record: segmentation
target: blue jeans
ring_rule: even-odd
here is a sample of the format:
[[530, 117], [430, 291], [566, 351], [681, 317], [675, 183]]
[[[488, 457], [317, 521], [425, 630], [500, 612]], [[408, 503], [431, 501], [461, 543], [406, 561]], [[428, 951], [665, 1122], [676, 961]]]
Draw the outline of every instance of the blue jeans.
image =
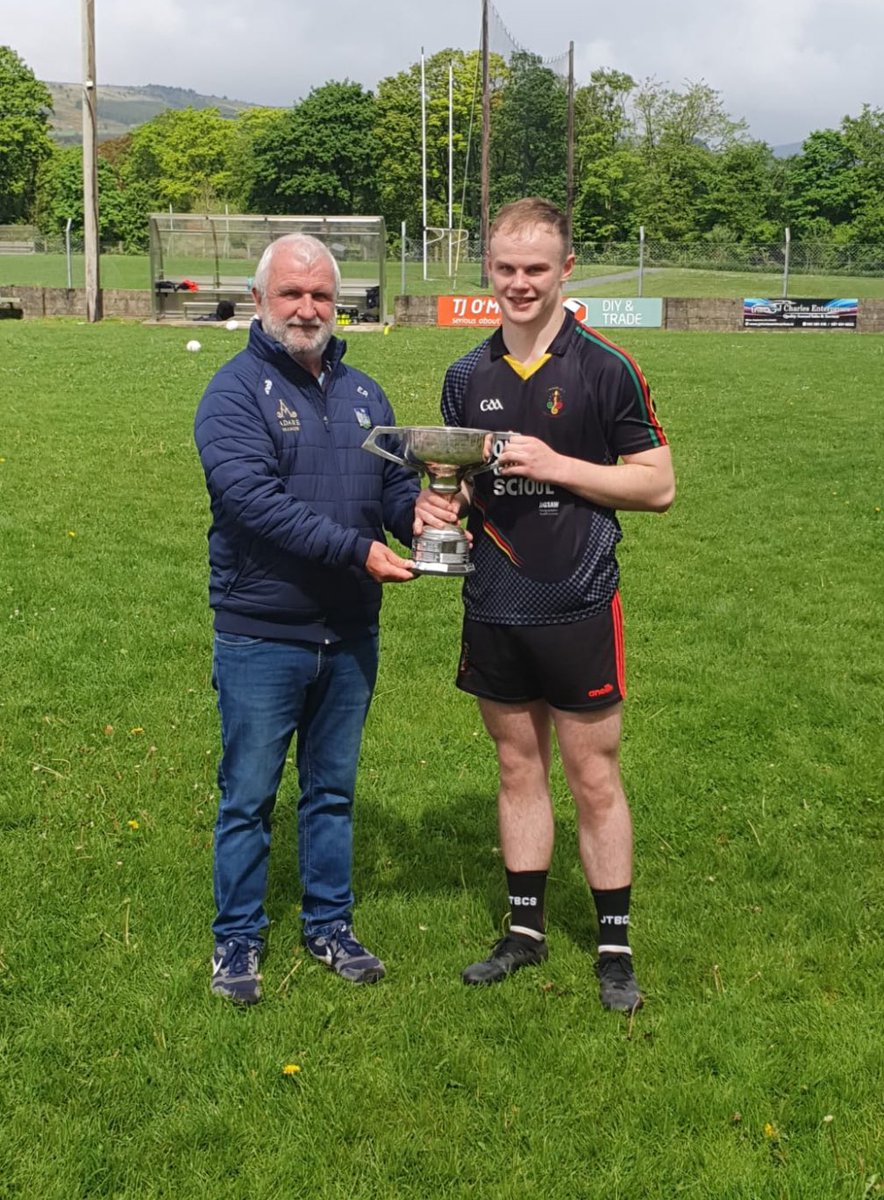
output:
[[215, 634], [213, 677], [221, 720], [222, 754], [218, 770], [220, 800], [214, 840], [214, 893], [217, 915], [212, 927], [219, 942], [234, 936], [255, 937], [269, 924], [264, 910], [271, 834], [271, 816], [292, 737], [297, 730], [296, 759], [301, 793], [298, 805], [298, 850], [305, 934], [311, 936], [329, 932], [338, 922], [352, 922], [352, 810], [361, 737], [377, 673], [378, 645], [376, 635], [328, 645], [270, 640], [226, 633]]

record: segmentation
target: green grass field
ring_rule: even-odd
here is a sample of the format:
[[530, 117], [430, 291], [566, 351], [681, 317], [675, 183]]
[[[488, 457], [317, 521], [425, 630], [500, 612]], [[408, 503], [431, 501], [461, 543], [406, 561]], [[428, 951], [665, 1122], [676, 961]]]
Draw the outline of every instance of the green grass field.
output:
[[[782, 276], [773, 274], [685, 269], [645, 271], [642, 290], [646, 297], [674, 296], [739, 298], [757, 296], [777, 298], [782, 295]], [[796, 298], [884, 298], [884, 277], [791, 274], [789, 295]], [[67, 287], [67, 264], [63, 255], [0, 255], [0, 288], [23, 286]], [[428, 279], [424, 279], [422, 263], [406, 263], [405, 293], [418, 295], [449, 294], [469, 294], [481, 291], [479, 263], [463, 263], [454, 282], [442, 273], [439, 264], [429, 264]], [[576, 265], [570, 292], [582, 295], [613, 297], [634, 297], [639, 293], [636, 273], [629, 277], [630, 267], [609, 264]], [[102, 287], [110, 289], [150, 290], [150, 270], [147, 256], [102, 255], [100, 268]], [[174, 279], [213, 274], [205, 259], [181, 259], [167, 264], [167, 277]], [[386, 263], [387, 312], [393, 313], [395, 296], [403, 293], [401, 262], [392, 260]], [[250, 276], [253, 266], [237, 259], [221, 263], [219, 274]], [[84, 287], [84, 261], [82, 255], [73, 255], [71, 276], [73, 287]], [[344, 263], [342, 273], [356, 278], [369, 274], [362, 263]], [[582, 281], [613, 276], [626, 277], [584, 287]]]
[[[479, 1197], [483, 1200], [866, 1200], [884, 1195], [882, 724], [882, 336], [624, 334], [648, 374], [676, 457], [680, 495], [668, 515], [624, 514], [621, 555], [629, 685], [622, 764], [637, 831], [633, 946], [648, 1002], [632, 1024], [598, 1007], [592, 970], [594, 925], [576, 854], [573, 812], [558, 769], [554, 778], [559, 835], [548, 894], [550, 963], [488, 991], [463, 988], [458, 974], [503, 928], [505, 892], [494, 817], [495, 761], [472, 702], [453, 688], [461, 610], [456, 582], [425, 578], [386, 593], [380, 679], [365, 738], [356, 821], [357, 931], [387, 961], [389, 977], [375, 989], [353, 989], [304, 956], [298, 941], [294, 778], [285, 780], [276, 814], [264, 1004], [242, 1013], [210, 995], [211, 850], [218, 729], [211, 686], [205, 551], [208, 506], [190, 427], [203, 385], [246, 335], [207, 327], [201, 355], [184, 353], [187, 330], [108, 323], [0, 321], [0, 621], [4, 686], [0, 695], [0, 1196], [47, 1200], [234, 1200]], [[476, 340], [469, 331], [400, 330], [352, 336], [349, 357], [383, 382], [403, 423], [435, 423], [443, 367]]]

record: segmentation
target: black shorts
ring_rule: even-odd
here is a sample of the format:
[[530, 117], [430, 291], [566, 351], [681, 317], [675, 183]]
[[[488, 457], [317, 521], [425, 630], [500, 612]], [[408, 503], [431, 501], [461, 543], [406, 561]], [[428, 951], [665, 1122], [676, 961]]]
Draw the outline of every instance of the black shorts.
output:
[[626, 697], [623, 627], [619, 593], [615, 595], [609, 607], [601, 613], [569, 624], [514, 626], [484, 623], [465, 618], [456, 686], [472, 695], [502, 703], [522, 703], [542, 699], [553, 707], [565, 710], [588, 710], [602, 708], [619, 702]]

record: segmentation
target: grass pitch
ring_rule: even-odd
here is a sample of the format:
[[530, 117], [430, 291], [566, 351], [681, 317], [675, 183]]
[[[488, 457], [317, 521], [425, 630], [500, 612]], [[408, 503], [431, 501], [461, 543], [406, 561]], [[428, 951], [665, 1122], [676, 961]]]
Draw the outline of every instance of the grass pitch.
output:
[[[63, 1200], [233, 1197], [488, 1198], [865, 1200], [884, 1194], [882, 1004], [882, 723], [880, 386], [884, 341], [880, 336], [632, 333], [622, 339], [648, 373], [676, 458], [680, 494], [669, 515], [623, 514], [622, 558], [629, 691], [622, 762], [636, 827], [635, 950], [648, 1004], [632, 1024], [599, 1010], [592, 970], [594, 920], [577, 861], [571, 805], [558, 769], [553, 777], [559, 834], [549, 891], [550, 963], [488, 991], [463, 988], [457, 974], [502, 928], [506, 898], [494, 818], [495, 762], [472, 702], [453, 688], [460, 608], [456, 582], [430, 579], [387, 590], [379, 683], [366, 734], [356, 817], [357, 930], [390, 967], [383, 985], [355, 990], [305, 958], [297, 943], [294, 778], [285, 779], [276, 813], [264, 1005], [243, 1014], [209, 994], [211, 850], [218, 729], [211, 688], [205, 552], [208, 503], [190, 432], [195, 403], [212, 372], [246, 336], [207, 327], [201, 355], [184, 353], [187, 330], [29, 321], [0, 323], [0, 611], [4, 684], [0, 698], [0, 1106], [0, 1196]], [[477, 340], [470, 332], [394, 329], [389, 336], [354, 335], [348, 356], [383, 382], [403, 423], [436, 423], [443, 367]]]

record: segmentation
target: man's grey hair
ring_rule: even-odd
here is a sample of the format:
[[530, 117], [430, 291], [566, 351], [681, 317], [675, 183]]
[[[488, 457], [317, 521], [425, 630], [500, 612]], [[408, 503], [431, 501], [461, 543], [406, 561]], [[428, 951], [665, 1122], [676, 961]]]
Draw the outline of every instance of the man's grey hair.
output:
[[339, 294], [341, 283], [340, 269], [334, 256], [320, 240], [310, 235], [299, 233], [292, 233], [281, 236], [268, 244], [258, 263], [252, 284], [262, 301], [266, 294], [267, 278], [274, 255], [281, 248], [285, 248], [299, 262], [308, 267], [323, 259], [327, 260], [332, 266], [335, 284], [335, 297]]

